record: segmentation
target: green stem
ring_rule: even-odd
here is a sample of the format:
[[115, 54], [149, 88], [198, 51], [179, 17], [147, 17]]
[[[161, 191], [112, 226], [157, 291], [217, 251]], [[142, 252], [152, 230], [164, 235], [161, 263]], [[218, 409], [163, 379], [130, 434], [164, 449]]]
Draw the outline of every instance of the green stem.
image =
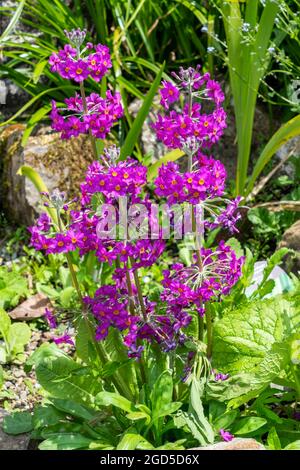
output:
[[205, 313], [206, 319], [207, 339], [207, 358], [210, 359], [211, 359], [212, 355], [212, 323], [211, 306], [207, 304]]
[[204, 325], [204, 320], [202, 316], [198, 315], [198, 339], [201, 341], [203, 341]]
[[[82, 101], [84, 113], [86, 116], [88, 113], [86, 98], [83, 81], [82, 83], [82, 80], [80, 83], [80, 92], [82, 99]], [[95, 137], [92, 134], [91, 129], [89, 129], [89, 135], [92, 146], [93, 152], [95, 159], [99, 158], [98, 157], [96, 143]]]
[[[133, 272], [135, 284], [137, 289], [138, 297], [142, 313], [144, 321], [146, 322], [147, 320], [146, 308], [145, 307], [144, 300], [141, 287], [137, 270], [135, 269]], [[131, 261], [132, 263], [132, 260]]]
[[133, 291], [131, 279], [130, 274], [130, 272], [126, 263], [125, 262], [126, 274], [126, 283], [128, 291], [129, 301], [129, 308], [131, 315], [134, 315], [135, 313], [135, 308]]

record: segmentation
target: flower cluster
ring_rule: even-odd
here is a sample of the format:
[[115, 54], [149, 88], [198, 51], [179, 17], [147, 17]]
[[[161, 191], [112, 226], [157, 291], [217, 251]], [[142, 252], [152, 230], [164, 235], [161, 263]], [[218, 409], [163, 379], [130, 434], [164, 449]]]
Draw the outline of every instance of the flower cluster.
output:
[[[109, 209], [115, 209], [114, 213], [115, 217], [113, 228], [117, 228], [115, 223], [120, 222], [119, 196], [130, 196], [126, 203], [126, 214], [127, 212], [127, 205], [143, 201], [139, 197], [146, 180], [146, 168], [130, 158], [123, 162], [116, 162], [119, 155], [119, 150], [114, 146], [105, 150], [100, 162], [96, 161], [88, 169], [85, 182], [81, 186], [81, 210], [70, 210], [69, 215], [69, 223], [63, 224], [61, 219], [60, 226], [54, 227], [48, 215], [44, 213], [40, 216], [35, 226], [29, 228], [31, 235], [31, 244], [38, 250], [43, 250], [46, 254], [55, 253], [66, 253], [78, 249], [81, 256], [93, 250], [100, 262], [107, 262], [111, 264], [117, 260], [126, 264], [130, 263], [132, 270], [151, 266], [159, 257], [164, 250], [165, 244], [161, 239], [151, 239], [139, 237], [128, 240], [127, 230], [119, 240], [117, 232], [113, 235], [107, 228], [105, 207], [109, 204]], [[59, 211], [68, 212], [71, 204], [66, 202], [64, 194], [58, 192], [53, 195], [44, 194], [45, 206], [54, 208]], [[100, 212], [93, 210], [92, 199], [94, 195], [101, 198]], [[131, 222], [139, 217], [138, 212], [131, 211]]]
[[[202, 75], [199, 72], [199, 67], [196, 68], [180, 69], [179, 74], [173, 74], [179, 84], [180, 85], [176, 86], [170, 82], [162, 81], [161, 98], [161, 103], [166, 110], [169, 110], [170, 106], [178, 101], [182, 95], [188, 94], [189, 98], [181, 111], [173, 109], [166, 114], [159, 114], [157, 120], [153, 125], [158, 138], [169, 148], [181, 148], [183, 142], [188, 138], [195, 137], [203, 147], [209, 147], [214, 143], [218, 141], [221, 136], [226, 125], [226, 114], [221, 105], [224, 100], [224, 95], [218, 82], [210, 79], [209, 72]], [[198, 102], [192, 102], [194, 97], [214, 104], [214, 109], [210, 112], [206, 112], [202, 104]]]
[[136, 297], [136, 289], [133, 290], [133, 296], [130, 298], [133, 303], [133, 311], [130, 313], [128, 294], [125, 287], [114, 285], [104, 286], [97, 290], [93, 298], [87, 297], [83, 300], [91, 309], [93, 314], [98, 322], [96, 337], [99, 340], [103, 340], [108, 334], [110, 327], [115, 327], [121, 331], [127, 330], [124, 339], [124, 344], [128, 347], [130, 357], [140, 357], [144, 348], [142, 344], [143, 340], [159, 343], [164, 351], [169, 351], [176, 348], [177, 344], [182, 344], [185, 339], [185, 335], [180, 331], [190, 323], [192, 317], [181, 309], [169, 308], [164, 314], [160, 313], [156, 314], [156, 303], [145, 300], [143, 315], [139, 315], [139, 310], [138, 301]]
[[[85, 179], [80, 188], [80, 198], [67, 202], [65, 194], [55, 190], [52, 195], [44, 194], [45, 206], [56, 214], [52, 221], [46, 212], [40, 216], [36, 225], [30, 228], [32, 246], [47, 253], [66, 253], [77, 250], [80, 256], [93, 252], [100, 263], [116, 264], [112, 278], [114, 284], [101, 286], [92, 297], [84, 296], [84, 310], [92, 313], [96, 326], [96, 340], [101, 341], [107, 337], [110, 328], [116, 328], [121, 332], [130, 357], [139, 358], [147, 342], [158, 344], [164, 352], [168, 352], [185, 343], [187, 337], [184, 331], [192, 319], [191, 312], [195, 310], [203, 317], [205, 310], [205, 303], [227, 294], [240, 276], [243, 258], [237, 258], [233, 250], [222, 241], [215, 249], [204, 249], [200, 242], [193, 264], [187, 268], [181, 264], [173, 265], [171, 271], [164, 271], [163, 289], [159, 301], [153, 302], [144, 296], [140, 285], [138, 269], [153, 265], [161, 255], [165, 247], [161, 230], [151, 239], [144, 235], [143, 222], [149, 219], [150, 197], [145, 192], [147, 180], [147, 168], [132, 158], [120, 161], [120, 150], [113, 146], [104, 151], [88, 168]], [[182, 174], [178, 165], [172, 162], [161, 167], [154, 183], [155, 196], [166, 198], [169, 211], [173, 203], [201, 205], [201, 221], [203, 229], [211, 229], [221, 225], [235, 232], [240, 198], [228, 202], [225, 210], [217, 210], [214, 202], [224, 195], [226, 172], [221, 162], [202, 153], [202, 149], [208, 148], [219, 139], [225, 127], [226, 115], [222, 107], [224, 97], [220, 85], [211, 79], [208, 73], [201, 75], [198, 67], [179, 70], [178, 75], [174, 74], [177, 84], [167, 81], [162, 82], [161, 103], [167, 113], [160, 114], [154, 125], [158, 138], [171, 148], [181, 148], [188, 157], [188, 171]], [[90, 76], [98, 82], [111, 66], [109, 52], [106, 46], [89, 44], [82, 48], [86, 33], [80, 30], [74, 30], [66, 34], [71, 43], [50, 57], [51, 70], [58, 73], [63, 77], [80, 83], [81, 94], [65, 100], [66, 108], [59, 108], [53, 101], [51, 115], [53, 129], [62, 133], [61, 137], [66, 139], [83, 133], [90, 134], [91, 138], [104, 138], [123, 113], [120, 95], [107, 91], [105, 98], [93, 93], [86, 97], [82, 82]], [[183, 373], [185, 381], [191, 371], [194, 353], [190, 353]], [[58, 344], [65, 342], [72, 345], [72, 340], [66, 332], [53, 340]], [[51, 327], [56, 327], [56, 319], [50, 310], [44, 315]], [[130, 223], [123, 226], [123, 207]], [[213, 215], [212, 220], [205, 220], [204, 209]], [[131, 221], [137, 230], [135, 237], [130, 232]], [[147, 209], [147, 217], [140, 212], [141, 203]], [[186, 101], [181, 111], [178, 104], [181, 98]], [[215, 380], [225, 380], [225, 376], [219, 373]], [[194, 211], [193, 222], [198, 219]]]
[[65, 32], [71, 43], [64, 46], [64, 48], [57, 53], [53, 53], [49, 60], [51, 71], [56, 72], [64, 78], [80, 83], [81, 97], [76, 93], [74, 97], [65, 99], [66, 108], [58, 108], [56, 102], [52, 100], [52, 110], [50, 114], [52, 121], [52, 128], [61, 133], [62, 139], [68, 139], [83, 134], [89, 133], [96, 138], [104, 139], [110, 131], [113, 125], [123, 114], [123, 109], [121, 103], [121, 97], [119, 93], [113, 94], [108, 90], [104, 98], [95, 93], [85, 97], [84, 87], [81, 82], [90, 77], [97, 81], [101, 80], [112, 66], [108, 47], [100, 44], [94, 46], [92, 43], [88, 42], [85, 48], [80, 49], [85, 39], [86, 32], [78, 29], [70, 32]]
[[223, 195], [225, 185], [226, 173], [224, 166], [220, 161], [202, 156], [199, 159], [199, 168], [194, 171], [187, 172], [183, 174], [179, 170], [179, 165], [173, 162], [167, 164], [160, 167], [158, 175], [155, 181], [155, 193], [159, 196], [164, 196], [169, 204], [188, 202], [192, 204], [197, 204], [201, 201]]
[[187, 268], [182, 264], [178, 263], [172, 266], [172, 271], [166, 270], [164, 273], [163, 285], [165, 289], [162, 295], [163, 299], [170, 305], [178, 307], [196, 307], [200, 315], [204, 315], [203, 304], [212, 299], [219, 299], [221, 295], [227, 295], [232, 287], [237, 281], [241, 274], [241, 268], [244, 260], [243, 257], [238, 258], [232, 248], [221, 241], [215, 250], [201, 248], [201, 260]]
[[119, 162], [111, 161], [110, 154], [115, 151], [119, 156], [119, 152], [116, 148], [112, 148], [112, 151], [107, 150], [101, 157], [102, 162], [97, 161], [90, 165], [87, 172], [85, 182], [81, 185], [82, 203], [86, 205], [90, 203], [92, 195], [96, 193], [104, 194], [106, 202], [114, 202], [118, 197], [128, 195], [132, 199], [140, 193], [142, 188], [146, 183], [147, 179], [147, 168], [131, 158]]
[[107, 46], [101, 44], [93, 45], [92, 43], [88, 42], [85, 48], [81, 52], [79, 45], [75, 48], [68, 44], [65, 45], [63, 49], [59, 50], [58, 53], [53, 53], [50, 58], [49, 61], [51, 71], [58, 73], [63, 78], [76, 81], [74, 82], [81, 82], [91, 76], [95, 81], [99, 82], [112, 66], [109, 50]]
[[[94, 93], [86, 97], [86, 109], [84, 109], [83, 99], [77, 94], [75, 96], [65, 100], [66, 108], [57, 108], [56, 102], [52, 100], [52, 110], [50, 114], [52, 121], [52, 128], [57, 131], [61, 132], [61, 139], [68, 139], [73, 136], [77, 136], [82, 133], [85, 134], [90, 131], [94, 137], [103, 139], [110, 131], [113, 125], [123, 114], [123, 109], [121, 103], [121, 98], [119, 92], [114, 95], [108, 90], [105, 99]], [[66, 115], [62, 115], [62, 111], [66, 112]]]

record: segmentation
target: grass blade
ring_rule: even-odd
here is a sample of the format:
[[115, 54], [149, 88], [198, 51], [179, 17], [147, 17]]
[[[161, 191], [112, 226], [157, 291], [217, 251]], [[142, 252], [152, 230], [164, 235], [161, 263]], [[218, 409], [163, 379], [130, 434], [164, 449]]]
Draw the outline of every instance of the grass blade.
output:
[[[44, 192], [49, 193], [49, 191], [46, 185], [41, 177], [38, 172], [31, 167], [30, 166], [22, 165], [17, 172], [18, 175], [26, 177], [31, 181], [39, 193]], [[46, 209], [49, 215], [55, 224], [57, 224], [57, 217], [55, 209], [47, 207], [46, 208]]]
[[136, 117], [134, 121], [122, 147], [121, 152], [120, 159], [123, 160], [131, 154], [137, 142], [141, 132], [143, 124], [148, 115], [150, 109], [155, 95], [156, 94], [160, 84], [165, 64], [163, 64], [160, 70], [152, 84]]
[[286, 142], [290, 139], [296, 136], [300, 135], [300, 115], [297, 115], [278, 129], [275, 133], [271, 138], [263, 150], [259, 158], [256, 163], [246, 189], [246, 194], [249, 194], [253, 188], [256, 180], [266, 165], [270, 160], [276, 151]]

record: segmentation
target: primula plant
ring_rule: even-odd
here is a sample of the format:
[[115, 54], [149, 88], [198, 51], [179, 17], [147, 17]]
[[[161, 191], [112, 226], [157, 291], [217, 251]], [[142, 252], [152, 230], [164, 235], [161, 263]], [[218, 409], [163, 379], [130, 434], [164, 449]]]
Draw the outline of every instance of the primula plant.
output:
[[[123, 114], [120, 94], [107, 90], [105, 97], [95, 94], [85, 95], [84, 80], [90, 77], [99, 82], [112, 66], [107, 46], [85, 43], [85, 31], [76, 30], [65, 33], [70, 43], [50, 58], [51, 70], [79, 84], [79, 94], [65, 100], [66, 108], [52, 103], [52, 128], [60, 132], [63, 139], [89, 133], [96, 159], [88, 169], [77, 198], [68, 201], [64, 192], [56, 190], [51, 194], [44, 192], [42, 196], [46, 210], [30, 230], [32, 247], [47, 254], [64, 253], [78, 298], [78, 305], [65, 319], [61, 310], [46, 310], [45, 317], [53, 333], [54, 344], [41, 346], [28, 361], [27, 367], [35, 366], [38, 380], [48, 394], [45, 403], [35, 410], [33, 420], [29, 419], [29, 428], [35, 427], [34, 436], [45, 441], [39, 447], [46, 449], [86, 448], [119, 449], [150, 448], [179, 449], [221, 440], [230, 441], [233, 437], [230, 427], [237, 417], [237, 411], [227, 411], [223, 402], [238, 388], [228, 389], [231, 377], [221, 369], [213, 369], [213, 325], [223, 299], [231, 293], [242, 274], [245, 257], [236, 253], [231, 245], [220, 239], [215, 247], [206, 247], [206, 233], [218, 228], [233, 234], [238, 230], [240, 196], [231, 201], [225, 194], [226, 172], [224, 165], [210, 154], [212, 147], [220, 138], [226, 125], [226, 114], [222, 106], [224, 98], [220, 85], [198, 67], [181, 69], [168, 80], [164, 80], [160, 90], [162, 110], [152, 124], [158, 139], [171, 149], [180, 149], [184, 156], [179, 164], [170, 161], [160, 165], [153, 181], [147, 181], [148, 168], [131, 156], [120, 160], [120, 149], [113, 144], [98, 153], [97, 139], [104, 139]], [[188, 264], [181, 264], [173, 253], [174, 261], [163, 273], [160, 288], [146, 296], [143, 283], [144, 273], [156, 264], [169, 246], [169, 238], [176, 243], [179, 239], [191, 250]], [[93, 282], [98, 284], [94, 293], [86, 290], [74, 265], [74, 256], [89, 260]], [[260, 418], [249, 416], [251, 426], [236, 426], [238, 435], [241, 427], [250, 433], [264, 425]], [[60, 349], [62, 343], [69, 343], [74, 359]], [[224, 391], [224, 399], [219, 399], [220, 386]]]

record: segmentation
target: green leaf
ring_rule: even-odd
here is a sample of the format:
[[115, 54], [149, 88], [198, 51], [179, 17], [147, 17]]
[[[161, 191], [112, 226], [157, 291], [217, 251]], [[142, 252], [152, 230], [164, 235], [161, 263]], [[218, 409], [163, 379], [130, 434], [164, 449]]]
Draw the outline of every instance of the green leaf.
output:
[[284, 446], [284, 450], [300, 450], [300, 440], [297, 440], [289, 444], [285, 447]]
[[0, 126], [1, 127], [13, 121], [27, 109], [33, 104], [46, 94], [49, 94], [54, 91], [71, 89], [72, 91], [72, 85], [63, 85], [65, 86], [61, 86], [44, 90], [40, 93], [37, 94], [30, 100], [21, 108], [11, 117], [6, 121], [1, 123]]
[[182, 439], [174, 442], [170, 442], [166, 443], [162, 446], [155, 448], [158, 450], [184, 450], [185, 448], [183, 444], [186, 442], [186, 439]]
[[6, 344], [0, 344], [0, 364], [6, 364], [4, 363], [8, 362], [8, 358], [7, 351], [5, 345]]
[[190, 409], [189, 409], [195, 418], [197, 422], [199, 430], [205, 438], [207, 443], [214, 443], [214, 432], [209, 422], [206, 417], [205, 417], [201, 398], [203, 394], [203, 385], [198, 379], [194, 378], [192, 382], [191, 388], [190, 401]]
[[54, 406], [56, 408], [62, 412], [67, 413], [65, 414], [69, 415], [89, 421], [95, 417], [95, 412], [92, 410], [72, 400], [66, 399], [51, 398], [51, 402]]
[[184, 428], [184, 431], [189, 431], [193, 436], [197, 440], [202, 447], [208, 444], [208, 441], [204, 433], [202, 428], [199, 424], [196, 418], [193, 414], [181, 411], [179, 411], [174, 417], [173, 419], [175, 427], [179, 428]]
[[174, 0], [178, 3], [186, 7], [189, 11], [195, 15], [198, 20], [200, 24], [206, 24], [207, 22], [207, 15], [206, 17], [207, 12], [205, 8], [204, 7], [200, 8], [199, 3], [189, 0]]
[[4, 417], [3, 424], [3, 430], [8, 434], [16, 435], [29, 432], [33, 429], [32, 418], [32, 414], [26, 411], [21, 412], [15, 412], [10, 415]]
[[160, 84], [161, 79], [164, 68], [164, 63], [152, 84], [136, 117], [121, 149], [120, 159], [123, 160], [130, 156], [137, 142], [142, 129], [143, 124], [148, 115], [150, 109], [152, 105], [153, 100], [156, 93]]
[[152, 412], [152, 419], [154, 420], [158, 419], [165, 410], [169, 407], [172, 402], [173, 388], [173, 383], [172, 376], [170, 371], [166, 370], [160, 375], [155, 383], [152, 391], [150, 396]]
[[52, 426], [57, 424], [65, 418], [65, 414], [56, 409], [54, 406], [46, 404], [47, 405], [36, 406], [34, 410], [33, 419], [33, 425], [34, 429], [41, 428], [48, 426]]
[[19, 20], [23, 10], [25, 4], [25, 0], [21, 0], [21, 1], [15, 11], [9, 23], [6, 28], [3, 32], [0, 38], [0, 43], [5, 44], [5, 41], [13, 31], [15, 28]]
[[47, 343], [43, 343], [39, 348], [35, 350], [27, 360], [25, 366], [25, 371], [27, 372], [31, 370], [33, 366], [37, 366], [42, 362], [48, 358], [58, 357], [68, 357], [64, 352], [53, 343], [51, 344]]
[[283, 317], [291, 314], [292, 308], [290, 302], [276, 296], [275, 298], [257, 301], [250, 304], [229, 312], [220, 320], [216, 322], [214, 329], [213, 346], [214, 356], [213, 354], [214, 366], [218, 369], [231, 373], [250, 370], [262, 361], [268, 350], [270, 350], [273, 343], [282, 341], [284, 337], [284, 330]]
[[141, 411], [136, 411], [138, 412], [132, 412], [127, 414], [126, 417], [130, 420], [135, 421], [143, 419], [145, 419], [145, 424], [148, 425], [149, 425], [151, 421], [151, 417], [150, 415], [146, 413]]
[[122, 438], [117, 447], [117, 450], [129, 450], [142, 449], [147, 450], [154, 449], [154, 447], [142, 436], [138, 434], [130, 433], [126, 433]]
[[232, 431], [235, 435], [243, 435], [251, 433], [259, 429], [267, 423], [267, 420], [263, 418], [257, 417], [247, 417], [243, 418], [233, 426]]
[[184, 155], [184, 151], [177, 149], [171, 151], [165, 155], [156, 162], [150, 166], [149, 165], [147, 176], [148, 181], [151, 181], [157, 176], [159, 168], [164, 164], [169, 163], [167, 162], [175, 161]]
[[283, 247], [275, 251], [269, 259], [268, 258], [267, 264], [264, 270], [263, 277], [263, 281], [267, 279], [275, 267], [280, 264], [285, 256], [292, 251], [292, 250]]
[[33, 73], [32, 77], [35, 84], [38, 82], [40, 77], [44, 70], [44, 69], [48, 64], [48, 60], [43, 60], [39, 62], [38, 62], [35, 67]]
[[67, 433], [56, 436], [50, 437], [38, 445], [40, 450], [67, 450], [84, 449], [88, 449], [93, 440], [84, 436], [80, 434], [72, 433]]
[[67, 308], [71, 306], [72, 300], [76, 295], [76, 291], [74, 287], [72, 286], [71, 286], [64, 288], [59, 294], [59, 299], [61, 303], [62, 307]]
[[275, 427], [272, 427], [269, 432], [268, 434], [267, 441], [268, 449], [273, 450], [281, 450], [281, 443], [277, 433]]
[[84, 404], [93, 405], [97, 394], [102, 389], [101, 385], [95, 377], [89, 373], [89, 368], [83, 368], [74, 361], [69, 356], [65, 355], [60, 357], [52, 356], [44, 358], [38, 365], [36, 369], [37, 380], [47, 392], [54, 397], [65, 399], [66, 396], [70, 396], [75, 401]]
[[0, 269], [0, 309], [8, 309], [17, 305], [22, 297], [28, 296], [28, 288], [26, 279], [21, 275], [13, 271], [9, 271], [5, 266]]
[[101, 371], [101, 376], [104, 377], [109, 377], [113, 375], [118, 370], [123, 367], [130, 362], [131, 362], [130, 358], [126, 360], [121, 362], [115, 361], [111, 361], [106, 363], [103, 367]]
[[128, 400], [122, 396], [116, 393], [107, 392], [103, 391], [103, 392], [98, 393], [95, 400], [96, 405], [101, 407], [102, 406], [114, 406], [128, 413], [136, 411], [136, 410], [133, 404]]
[[94, 354], [91, 353], [92, 350], [94, 350], [94, 345], [92, 345], [90, 337], [90, 333], [88, 330], [85, 320], [81, 317], [77, 323], [77, 330], [75, 339], [76, 347], [76, 353], [77, 357], [81, 359], [85, 364], [89, 365], [94, 358]]
[[8, 343], [11, 354], [16, 355], [24, 351], [24, 346], [30, 341], [31, 335], [31, 329], [27, 324], [23, 323], [13, 323], [10, 328], [7, 338]]
[[273, 135], [263, 150], [258, 159], [255, 165], [251, 176], [246, 189], [246, 194], [249, 194], [251, 192], [258, 177], [272, 157], [283, 144], [294, 137], [300, 135], [300, 115], [297, 115], [279, 128]]
[[51, 107], [50, 105], [45, 105], [37, 110], [35, 113], [33, 113], [27, 123], [27, 126], [23, 133], [21, 141], [21, 144], [24, 148], [26, 144], [37, 123], [50, 111]]
[[266, 354], [264, 358], [257, 367], [252, 370], [251, 373], [240, 374], [237, 378], [240, 377], [244, 383], [248, 384], [248, 390], [236, 389], [229, 390], [228, 399], [233, 398], [228, 402], [228, 407], [236, 408], [246, 403], [253, 398], [257, 397], [268, 385], [278, 377], [281, 371], [286, 367], [290, 360], [290, 351], [288, 342], [283, 342], [281, 343], [274, 343], [271, 350]]
[[9, 316], [1, 307], [0, 309], [0, 333], [1, 335], [4, 339], [7, 338], [10, 329], [11, 323], [11, 321]]
[[226, 405], [220, 401], [209, 399], [209, 420], [211, 423], [215, 423], [216, 420], [226, 412]]
[[218, 417], [213, 423], [214, 426], [216, 430], [224, 429], [228, 429], [236, 419], [239, 414], [240, 413], [236, 410], [232, 410], [225, 413]]

